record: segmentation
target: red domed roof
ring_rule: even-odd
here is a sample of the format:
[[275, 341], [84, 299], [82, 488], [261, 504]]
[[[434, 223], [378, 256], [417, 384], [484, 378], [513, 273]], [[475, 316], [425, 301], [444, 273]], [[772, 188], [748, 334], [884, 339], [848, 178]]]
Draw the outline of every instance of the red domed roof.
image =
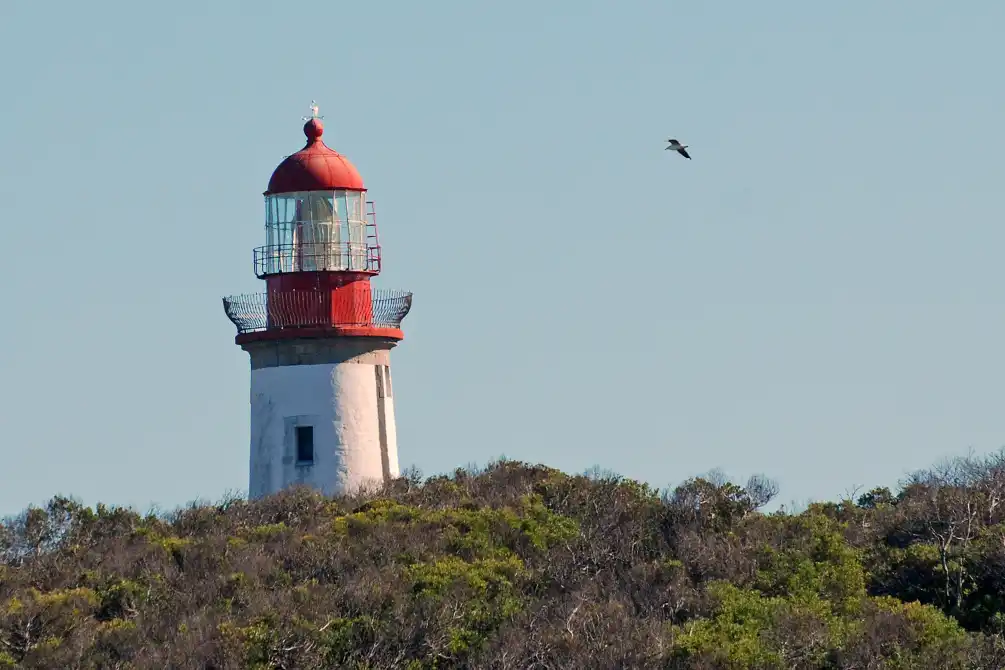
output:
[[284, 159], [272, 174], [265, 195], [301, 191], [328, 190], [365, 190], [362, 179], [355, 167], [343, 156], [326, 146], [322, 140], [323, 126], [319, 118], [312, 118], [305, 123], [303, 129], [308, 141], [304, 148]]

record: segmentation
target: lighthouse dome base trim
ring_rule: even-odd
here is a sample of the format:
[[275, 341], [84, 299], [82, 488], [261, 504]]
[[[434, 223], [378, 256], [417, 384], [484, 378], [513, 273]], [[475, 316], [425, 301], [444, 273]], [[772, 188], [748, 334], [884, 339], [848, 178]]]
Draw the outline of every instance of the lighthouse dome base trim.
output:
[[366, 337], [335, 337], [282, 340], [262, 340], [241, 344], [251, 357], [251, 440], [249, 498], [260, 498], [297, 485], [309, 486], [327, 495], [349, 494], [377, 486], [399, 475], [397, 440], [390, 369], [390, 350], [396, 342]]

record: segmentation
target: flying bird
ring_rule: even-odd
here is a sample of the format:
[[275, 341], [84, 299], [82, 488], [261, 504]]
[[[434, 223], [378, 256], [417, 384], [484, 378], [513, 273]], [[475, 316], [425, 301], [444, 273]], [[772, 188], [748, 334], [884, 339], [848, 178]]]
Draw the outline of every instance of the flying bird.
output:
[[673, 149], [685, 158], [692, 159], [687, 152], [686, 149], [688, 145], [681, 145], [676, 139], [670, 138], [672, 139], [668, 139], [669, 145], [664, 149], [668, 150]]

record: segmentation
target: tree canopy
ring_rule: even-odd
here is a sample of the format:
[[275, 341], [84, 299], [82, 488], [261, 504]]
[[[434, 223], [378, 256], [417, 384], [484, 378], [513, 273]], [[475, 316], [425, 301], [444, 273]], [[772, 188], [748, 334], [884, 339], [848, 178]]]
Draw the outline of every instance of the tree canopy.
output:
[[491, 668], [897, 669], [930, 668], [1005, 668], [1005, 451], [988, 456], [958, 458], [909, 477], [897, 491], [879, 488], [835, 502], [815, 503], [800, 511], [763, 512], [778, 488], [764, 476], [739, 484], [717, 475], [691, 479], [665, 492], [613, 474], [568, 475], [550, 468], [503, 461], [424, 480], [414, 471], [370, 493], [331, 499], [301, 488], [251, 502], [235, 498], [154, 515], [57, 497], [0, 524], [0, 668], [408, 669]]

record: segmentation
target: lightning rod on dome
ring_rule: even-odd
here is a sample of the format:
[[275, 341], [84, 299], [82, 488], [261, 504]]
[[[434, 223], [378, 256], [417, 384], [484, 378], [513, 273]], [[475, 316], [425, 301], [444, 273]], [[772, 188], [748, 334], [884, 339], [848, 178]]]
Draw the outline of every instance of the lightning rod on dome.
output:
[[319, 115], [319, 107], [316, 102], [317, 101], [312, 100], [310, 107], [311, 113], [311, 117], [302, 117], [304, 121], [308, 121], [312, 119], [323, 119], [324, 117]]

